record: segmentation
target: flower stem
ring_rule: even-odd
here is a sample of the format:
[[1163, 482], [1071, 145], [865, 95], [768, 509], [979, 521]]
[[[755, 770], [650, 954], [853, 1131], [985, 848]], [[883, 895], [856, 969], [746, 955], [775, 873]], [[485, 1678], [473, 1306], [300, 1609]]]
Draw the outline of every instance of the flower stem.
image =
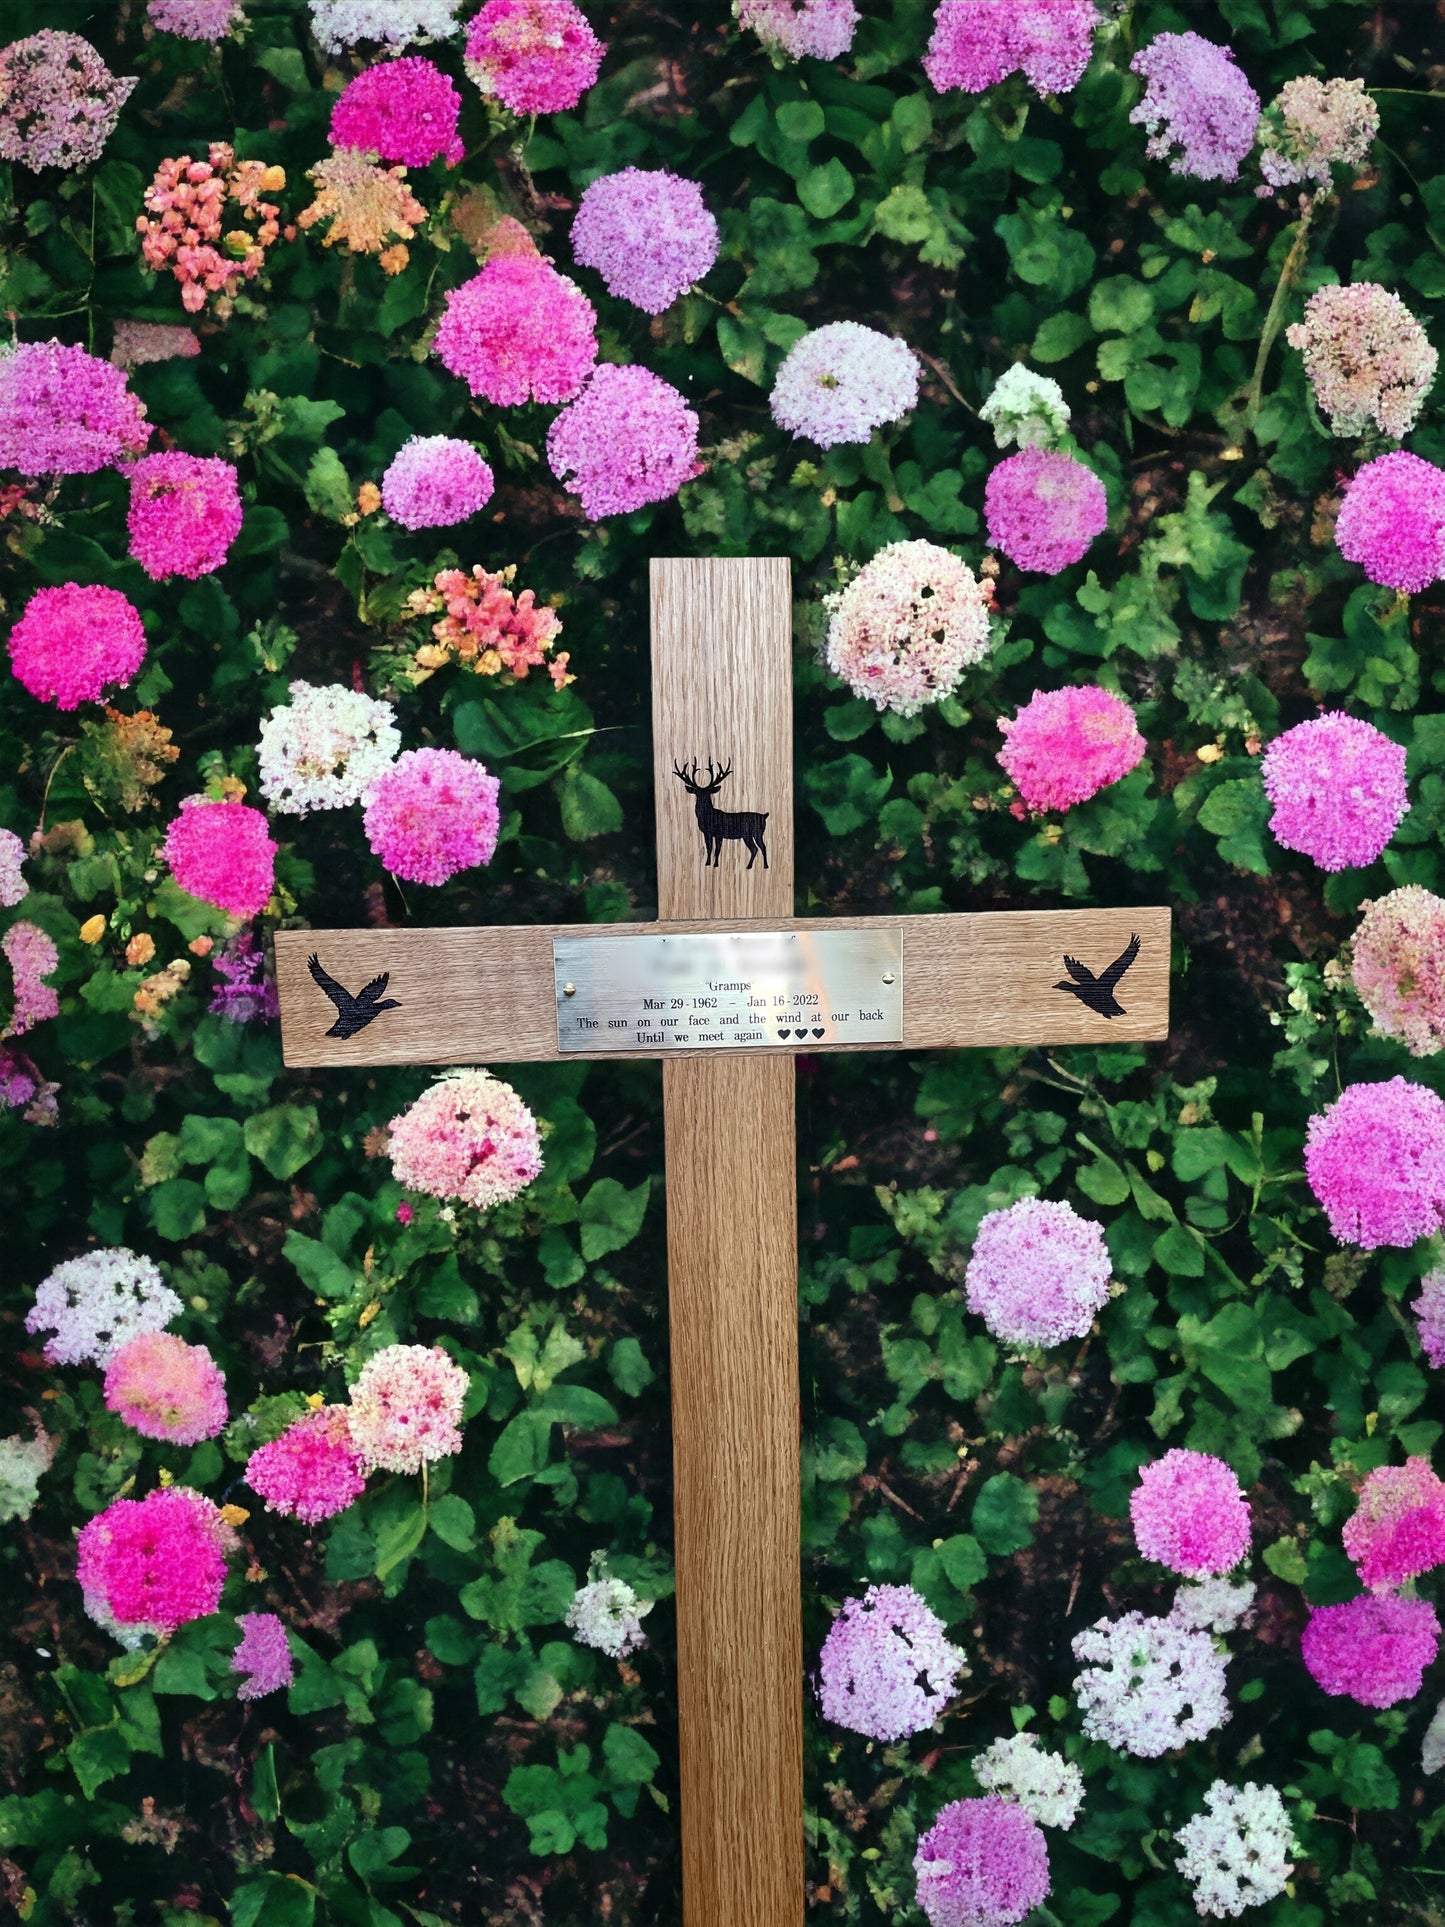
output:
[[1262, 401], [1263, 382], [1268, 360], [1283, 323], [1286, 301], [1305, 259], [1315, 202], [1312, 197], [1305, 205], [1298, 223], [1294, 241], [1285, 259], [1263, 326], [1253, 373], [1247, 390], [1243, 424], [1246, 432], [1252, 432]]

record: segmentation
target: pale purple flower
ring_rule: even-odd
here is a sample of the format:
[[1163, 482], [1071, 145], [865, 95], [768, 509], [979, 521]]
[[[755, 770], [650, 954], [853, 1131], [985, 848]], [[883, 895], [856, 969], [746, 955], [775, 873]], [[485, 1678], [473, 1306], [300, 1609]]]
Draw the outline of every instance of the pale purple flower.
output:
[[319, 44], [331, 53], [363, 41], [377, 41], [395, 51], [417, 42], [447, 39], [457, 31], [456, 11], [461, 0], [309, 0], [313, 31]]
[[250, 929], [245, 929], [234, 939], [214, 952], [211, 959], [219, 982], [215, 984], [208, 1010], [238, 1024], [275, 1020], [279, 1015], [279, 997], [274, 981], [267, 971], [264, 950]]
[[901, 419], [916, 403], [919, 380], [918, 360], [905, 342], [853, 321], [829, 323], [802, 336], [790, 349], [776, 375], [769, 405], [776, 423], [796, 437], [806, 437], [825, 449], [844, 443], [866, 444], [878, 426]]
[[597, 367], [580, 396], [557, 415], [547, 435], [547, 454], [554, 476], [579, 497], [589, 518], [625, 513], [673, 497], [684, 484], [704, 471], [697, 452], [698, 416], [676, 389], [644, 367], [606, 363]]
[[1237, 1788], [1217, 1779], [1205, 1794], [1205, 1806], [1173, 1836], [1185, 1853], [1175, 1861], [1176, 1868], [1192, 1884], [1195, 1909], [1200, 1916], [1217, 1918], [1238, 1917], [1246, 1910], [1266, 1903], [1283, 1893], [1294, 1868], [1289, 1855], [1299, 1852], [1282, 1799], [1274, 1786], [1249, 1783]]
[[242, 1630], [242, 1637], [232, 1656], [230, 1671], [246, 1675], [237, 1689], [238, 1700], [253, 1700], [290, 1685], [295, 1671], [284, 1624], [275, 1613], [266, 1612], [237, 1614], [237, 1624]]
[[27, 1332], [52, 1334], [45, 1346], [45, 1357], [53, 1364], [95, 1363], [105, 1368], [126, 1341], [140, 1332], [160, 1332], [183, 1310], [180, 1298], [166, 1285], [156, 1264], [126, 1247], [92, 1249], [55, 1267], [37, 1286], [35, 1302], [24, 1322]]
[[137, 84], [135, 77], [115, 77], [94, 47], [78, 34], [47, 28], [0, 48], [0, 158], [21, 163], [33, 171], [52, 166], [65, 170], [80, 169], [98, 160], [116, 125], [122, 107]]
[[988, 1213], [981, 1221], [964, 1279], [968, 1309], [981, 1317], [994, 1336], [1009, 1345], [1054, 1345], [1086, 1334], [1108, 1297], [1111, 1267], [1101, 1225], [1080, 1216], [1068, 1203], [1026, 1198], [1007, 1208]]
[[1392, 451], [1364, 464], [1348, 484], [1336, 523], [1336, 541], [1343, 557], [1360, 565], [1370, 580], [1411, 594], [1424, 590], [1445, 575], [1445, 469], [1410, 452]]
[[26, 853], [25, 845], [20, 837], [8, 829], [0, 829], [0, 907], [13, 907], [22, 901], [29, 892], [29, 884], [21, 872]]
[[944, 1625], [912, 1587], [904, 1585], [870, 1586], [862, 1598], [846, 1599], [820, 1649], [818, 1698], [826, 1719], [875, 1740], [895, 1741], [930, 1726], [954, 1694], [958, 1677], [968, 1671], [962, 1651], [947, 1640]]
[[1223, 1575], [1249, 1553], [1250, 1511], [1233, 1470], [1223, 1461], [1208, 1454], [1176, 1447], [1142, 1468], [1130, 1501], [1131, 1518], [1140, 1554], [1190, 1578]]
[[1259, 130], [1261, 143], [1260, 168], [1266, 184], [1256, 192], [1265, 197], [1275, 189], [1313, 181], [1317, 191], [1328, 191], [1332, 184], [1331, 164], [1363, 164], [1379, 131], [1379, 112], [1362, 79], [1333, 78], [1325, 82], [1309, 74], [1288, 81], [1273, 101]]
[[936, 90], [980, 93], [1019, 69], [1039, 94], [1071, 92], [1086, 70], [1099, 17], [1093, 0], [940, 0], [928, 49], [922, 65]]
[[850, 50], [859, 18], [854, 0], [734, 0], [734, 12], [740, 26], [754, 30], [766, 49], [793, 60], [808, 57], [832, 61]]
[[942, 1809], [931, 1828], [919, 1840], [914, 1858], [917, 1902], [932, 1927], [1015, 1927], [1046, 1899], [1051, 1887], [1046, 1841], [1038, 1823], [1022, 1806], [995, 1796], [954, 1801]]
[[1131, 122], [1144, 125], [1150, 134], [1146, 152], [1154, 159], [1168, 158], [1172, 172], [1206, 180], [1236, 181], [1240, 164], [1254, 144], [1261, 111], [1260, 99], [1233, 59], [1232, 51], [1192, 32], [1160, 34], [1134, 56], [1130, 67], [1147, 81], [1144, 94], [1129, 115]]
[[1346, 1602], [1314, 1610], [1301, 1638], [1301, 1655], [1308, 1671], [1323, 1691], [1332, 1696], [1349, 1696], [1363, 1706], [1382, 1709], [1415, 1697], [1421, 1688], [1425, 1668], [1434, 1662], [1441, 1632], [1435, 1608], [1424, 1599], [1364, 1594]]
[[197, 42], [215, 43], [226, 37], [241, 18], [240, 0], [149, 0], [148, 21], [152, 28]]
[[1419, 1295], [1413, 1305], [1421, 1346], [1430, 1365], [1437, 1369], [1445, 1368], [1445, 1269], [1434, 1269], [1421, 1279]]
[[1408, 809], [1405, 749], [1368, 722], [1337, 711], [1301, 722], [1274, 740], [1264, 752], [1261, 769], [1264, 790], [1273, 807], [1269, 828], [1286, 849], [1302, 852], [1327, 872], [1368, 865], [1382, 854]]
[[471, 444], [448, 436], [412, 437], [401, 447], [386, 470], [382, 482], [383, 505], [389, 517], [409, 529], [449, 526], [466, 520], [483, 508], [494, 493], [494, 472]]
[[130, 390], [123, 370], [75, 345], [53, 340], [23, 344], [0, 351], [0, 468], [16, 469], [26, 476], [89, 474], [143, 450], [150, 434], [143, 405]]
[[716, 221], [707, 208], [699, 184], [667, 171], [630, 167], [595, 180], [584, 190], [572, 227], [571, 240], [575, 260], [600, 272], [609, 293], [650, 314], [660, 314], [707, 272], [718, 255], [719, 235]]
[[1383, 1245], [1405, 1248], [1445, 1225], [1445, 1104], [1434, 1091], [1398, 1076], [1388, 1081], [1350, 1085], [1325, 1111], [1309, 1119], [1304, 1163], [1308, 1180], [1337, 1240], [1371, 1250]]

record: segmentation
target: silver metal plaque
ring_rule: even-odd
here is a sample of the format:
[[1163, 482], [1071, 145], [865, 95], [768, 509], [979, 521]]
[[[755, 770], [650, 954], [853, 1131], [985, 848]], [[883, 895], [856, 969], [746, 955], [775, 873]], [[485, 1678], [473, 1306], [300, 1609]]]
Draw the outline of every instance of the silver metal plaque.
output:
[[776, 1049], [803, 1051], [822, 1044], [901, 1042], [903, 1034], [902, 931], [886, 928], [861, 930], [553, 938], [559, 1050], [563, 1052]]

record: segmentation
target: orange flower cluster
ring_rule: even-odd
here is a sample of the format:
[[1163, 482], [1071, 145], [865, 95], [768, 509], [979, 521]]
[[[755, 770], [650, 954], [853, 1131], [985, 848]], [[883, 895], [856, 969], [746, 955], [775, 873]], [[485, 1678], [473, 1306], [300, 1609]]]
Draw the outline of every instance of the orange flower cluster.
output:
[[211, 295], [218, 295], [217, 313], [227, 314], [236, 282], [255, 278], [264, 264], [267, 249], [280, 237], [294, 238], [295, 228], [281, 226], [279, 206], [261, 197], [286, 186], [284, 169], [257, 161], [237, 161], [232, 146], [212, 142], [207, 161], [185, 156], [164, 160], [143, 200], [147, 213], [136, 218], [146, 264], [157, 271], [169, 270], [181, 286], [183, 307], [197, 313]]
[[550, 607], [536, 605], [533, 590], [513, 593], [514, 564], [493, 575], [477, 564], [470, 573], [455, 568], [438, 572], [432, 588], [413, 591], [406, 606], [415, 615], [439, 614], [431, 632], [435, 640], [415, 651], [414, 664], [425, 676], [455, 660], [483, 676], [505, 672], [520, 680], [534, 667], [545, 667], [558, 690], [575, 679], [567, 671], [568, 653], [549, 656], [563, 625]]
[[358, 149], [340, 148], [307, 172], [317, 191], [316, 200], [297, 217], [302, 230], [324, 221], [330, 224], [322, 245], [340, 245], [349, 253], [376, 254], [384, 273], [395, 276], [407, 266], [409, 255], [405, 242], [413, 238], [418, 225], [427, 219], [427, 211], [407, 186], [404, 166], [381, 167]]

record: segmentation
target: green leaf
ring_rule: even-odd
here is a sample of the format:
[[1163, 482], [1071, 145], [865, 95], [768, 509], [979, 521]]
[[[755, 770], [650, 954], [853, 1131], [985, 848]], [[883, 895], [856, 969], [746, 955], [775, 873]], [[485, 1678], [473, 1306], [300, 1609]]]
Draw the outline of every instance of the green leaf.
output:
[[840, 160], [834, 158], [821, 165], [809, 169], [798, 181], [799, 200], [809, 213], [820, 219], [830, 219], [839, 212], [853, 196], [854, 186], [853, 177]]
[[430, 1528], [447, 1545], [459, 1552], [471, 1551], [474, 1543], [475, 1521], [472, 1507], [465, 1499], [454, 1493], [445, 1493], [431, 1502], [429, 1517]]
[[961, 1592], [966, 1592], [987, 1577], [988, 1567], [983, 1548], [974, 1534], [964, 1533], [955, 1535], [940, 1542], [935, 1549], [942, 1568], [949, 1581]]
[[427, 1513], [419, 1501], [407, 1509], [399, 1518], [390, 1521], [378, 1531], [374, 1570], [378, 1578], [384, 1578], [398, 1565], [415, 1554], [425, 1536], [428, 1520]]
[[1143, 327], [1152, 319], [1155, 305], [1153, 293], [1147, 286], [1129, 276], [1122, 275], [1109, 278], [1096, 283], [1090, 294], [1088, 314], [1090, 324], [1098, 332], [1114, 330], [1124, 334], [1131, 334]]
[[640, 1343], [635, 1337], [625, 1336], [613, 1341], [608, 1354], [608, 1372], [614, 1383], [627, 1395], [636, 1396], [654, 1379], [655, 1375], [642, 1350]]
[[230, 1927], [311, 1927], [315, 1917], [316, 1890], [298, 1877], [265, 1872], [255, 1879], [247, 1881], [233, 1891], [230, 1902]]
[[614, 1723], [608, 1726], [603, 1741], [603, 1756], [609, 1779], [615, 1785], [621, 1786], [646, 1784], [652, 1780], [661, 1761], [658, 1753], [635, 1727]]
[[308, 1287], [319, 1297], [337, 1300], [350, 1299], [358, 1275], [355, 1269], [321, 1241], [293, 1230], [287, 1232], [282, 1248], [285, 1257], [294, 1267]]
[[1211, 790], [1199, 812], [1198, 821], [1203, 828], [1219, 838], [1219, 852], [1222, 859], [1241, 869], [1268, 876], [1271, 867], [1265, 839], [1271, 806], [1258, 776], [1225, 780]]
[[1303, 1587], [1307, 1576], [1307, 1567], [1305, 1558], [1299, 1542], [1293, 1538], [1281, 1538], [1264, 1549], [1261, 1556], [1268, 1570], [1276, 1577], [1290, 1584]]
[[1090, 322], [1082, 315], [1065, 312], [1048, 315], [1036, 331], [1031, 350], [1033, 357], [1040, 362], [1047, 364], [1063, 360], [1074, 353], [1090, 339], [1093, 331]]
[[621, 803], [611, 789], [596, 777], [574, 765], [569, 765], [555, 785], [564, 834], [573, 841], [584, 841], [619, 830], [625, 821]]
[[304, 493], [309, 506], [317, 513], [338, 522], [355, 511], [355, 503], [351, 484], [345, 468], [336, 452], [329, 447], [321, 447], [313, 455], [305, 476]]
[[258, 1159], [273, 1177], [284, 1180], [292, 1176], [317, 1155], [322, 1143], [321, 1127], [315, 1107], [310, 1105], [281, 1104], [254, 1114], [246, 1119], [243, 1127], [245, 1148]]
[[152, 1221], [159, 1236], [174, 1242], [180, 1242], [199, 1233], [205, 1225], [205, 1193], [202, 1185], [190, 1179], [174, 1178], [157, 1185], [147, 1196]]
[[975, 1501], [971, 1522], [973, 1535], [984, 1552], [996, 1555], [1009, 1554], [1023, 1549], [1032, 1542], [1032, 1528], [1039, 1511], [1038, 1492], [1013, 1474], [999, 1473], [990, 1477], [982, 1486]]
[[825, 126], [824, 110], [815, 101], [786, 101], [776, 109], [774, 119], [779, 132], [788, 140], [805, 144], [822, 134]]
[[578, 1207], [582, 1255], [589, 1263], [630, 1243], [640, 1231], [650, 1193], [650, 1179], [629, 1190], [614, 1179], [605, 1178], [591, 1186]]

